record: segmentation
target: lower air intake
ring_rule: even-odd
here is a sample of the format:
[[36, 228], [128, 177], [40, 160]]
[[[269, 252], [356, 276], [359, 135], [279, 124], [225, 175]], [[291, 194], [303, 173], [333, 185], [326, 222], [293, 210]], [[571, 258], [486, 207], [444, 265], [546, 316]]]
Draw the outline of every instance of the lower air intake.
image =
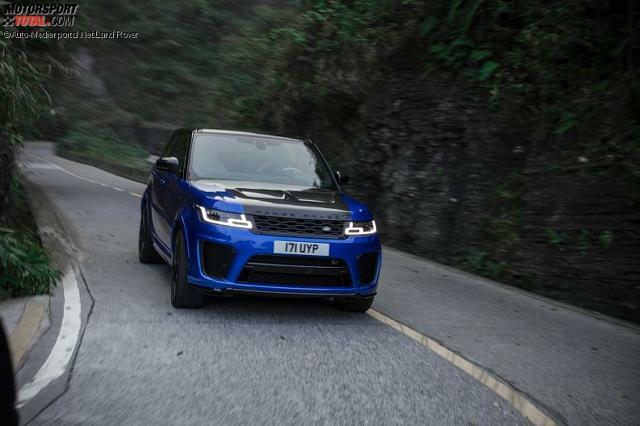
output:
[[358, 267], [360, 279], [360, 284], [370, 284], [375, 278], [377, 268], [378, 258], [378, 253], [368, 253], [361, 255], [358, 259]]
[[351, 280], [347, 265], [342, 259], [336, 259], [319, 257], [301, 256], [254, 255], [245, 265], [238, 279], [238, 282], [270, 284], [288, 286], [309, 286], [332, 287], [343, 287], [351, 285]]
[[227, 275], [235, 254], [233, 248], [227, 245], [209, 242], [203, 242], [202, 259], [203, 268], [206, 275], [216, 278], [226, 278]]

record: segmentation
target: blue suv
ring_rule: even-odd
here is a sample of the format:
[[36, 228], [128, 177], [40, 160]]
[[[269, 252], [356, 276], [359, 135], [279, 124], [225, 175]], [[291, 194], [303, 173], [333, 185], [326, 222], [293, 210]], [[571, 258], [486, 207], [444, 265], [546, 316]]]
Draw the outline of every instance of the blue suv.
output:
[[202, 306], [206, 295], [229, 295], [240, 293], [325, 297], [332, 298], [341, 310], [364, 313], [372, 304], [376, 291], [381, 261], [381, 246], [372, 214], [364, 205], [341, 192], [340, 185], [347, 183], [347, 177], [331, 170], [317, 147], [310, 141], [242, 132], [200, 129], [179, 129], [174, 132], [162, 156], [155, 164], [142, 199], [139, 238], [139, 259], [144, 263], [164, 261], [171, 265], [171, 303], [176, 308], [194, 308]]

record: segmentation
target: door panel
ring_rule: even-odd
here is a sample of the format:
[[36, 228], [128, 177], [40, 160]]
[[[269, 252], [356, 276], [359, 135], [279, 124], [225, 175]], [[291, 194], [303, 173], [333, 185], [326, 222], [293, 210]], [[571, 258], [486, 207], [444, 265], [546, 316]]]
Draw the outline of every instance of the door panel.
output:
[[161, 205], [161, 199], [164, 193], [166, 185], [166, 179], [163, 172], [153, 169], [151, 172], [151, 201], [152, 205], [157, 209], [159, 209]]
[[175, 144], [171, 154], [177, 158], [179, 162], [179, 171], [175, 174], [168, 174], [167, 179], [166, 192], [166, 202], [165, 207], [168, 220], [173, 224], [179, 212], [182, 204], [181, 188], [185, 173], [186, 161], [191, 135], [191, 131], [180, 130], [177, 135]]
[[[170, 189], [171, 181], [175, 178], [174, 174], [154, 168], [151, 173], [152, 178], [151, 187], [151, 219], [153, 229], [156, 235], [169, 250], [171, 249], [171, 218], [168, 205], [171, 199], [171, 193]], [[165, 157], [175, 156], [178, 140], [178, 130], [172, 134], [170, 141], [161, 156]]]
[[166, 219], [157, 209], [152, 207], [151, 212], [152, 220], [154, 224], [154, 228], [155, 234], [161, 241], [165, 247], [169, 250], [171, 250], [171, 235], [169, 223]]

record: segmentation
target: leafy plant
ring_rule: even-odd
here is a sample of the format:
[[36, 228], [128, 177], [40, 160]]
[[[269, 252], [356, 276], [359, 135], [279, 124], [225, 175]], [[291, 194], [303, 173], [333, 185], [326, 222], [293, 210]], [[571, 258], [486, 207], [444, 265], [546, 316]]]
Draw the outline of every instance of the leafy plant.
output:
[[420, 35], [424, 37], [425, 37], [431, 33], [436, 27], [438, 23], [438, 19], [437, 18], [433, 16], [429, 16], [423, 22], [420, 26]]
[[608, 231], [602, 231], [598, 237], [598, 241], [603, 247], [608, 249], [611, 245], [613, 241], [614, 237], [612, 232], [607, 230]]
[[561, 116], [560, 121], [558, 126], [553, 133], [560, 135], [564, 134], [573, 128], [578, 124], [577, 118], [575, 114], [568, 112], [564, 112]]
[[558, 247], [562, 251], [564, 251], [564, 247], [562, 246], [566, 241], [568, 239], [568, 235], [564, 232], [558, 232], [551, 229], [547, 229], [544, 231], [548, 238], [549, 243], [553, 246]]
[[480, 61], [485, 59], [491, 56], [493, 52], [486, 50], [475, 50], [471, 53], [470, 58], [473, 60]]
[[478, 72], [477, 78], [481, 81], [484, 81], [490, 78], [495, 71], [499, 68], [499, 64], [493, 61], [486, 61], [482, 66]]
[[14, 41], [4, 39], [0, 39], [0, 101], [3, 106], [0, 110], [0, 127], [4, 134], [3, 143], [18, 144], [22, 141], [19, 130], [23, 126], [28, 124], [42, 111], [42, 107], [50, 100], [46, 89], [44, 76], [34, 65], [30, 60], [24, 48]]
[[507, 267], [507, 263], [503, 261], [498, 261], [491, 258], [485, 251], [480, 251], [460, 257], [454, 259], [453, 263], [458, 267], [488, 278], [499, 279], [505, 271]]
[[[43, 54], [43, 50], [52, 44], [42, 40], [30, 40], [7, 38], [1, 38], [0, 43], [0, 106], [0, 164], [0, 226], [5, 226], [10, 212], [9, 195], [15, 167], [15, 157], [16, 147], [22, 143], [24, 134], [30, 131], [35, 120], [39, 116], [46, 110], [50, 104], [46, 83], [51, 71], [64, 69], [59, 62], [53, 59], [50, 54]], [[55, 46], [51, 51], [56, 51]]]
[[28, 295], [48, 293], [50, 286], [55, 285], [61, 274], [49, 264], [48, 256], [36, 240], [23, 235], [19, 235], [13, 230], [6, 228], [0, 228], [0, 299]]
[[134, 168], [147, 169], [149, 164], [145, 163], [149, 153], [140, 146], [135, 144], [122, 142], [109, 128], [101, 127], [85, 121], [77, 121], [73, 126], [69, 132], [59, 143], [58, 148], [60, 152], [73, 154], [77, 156], [89, 158], [96, 158], [109, 163], [118, 164]]
[[590, 231], [586, 230], [581, 230], [578, 236], [578, 242], [577, 247], [580, 252], [582, 255], [586, 255], [591, 247], [591, 240], [590, 242], [591, 236]]
[[491, 249], [491, 255], [497, 259], [508, 259], [514, 248], [519, 241], [523, 218], [523, 211], [525, 204], [523, 197], [524, 189], [524, 180], [523, 176], [517, 173], [513, 173], [496, 187], [492, 197], [490, 203], [492, 209], [491, 214], [484, 224], [484, 234], [487, 242]]

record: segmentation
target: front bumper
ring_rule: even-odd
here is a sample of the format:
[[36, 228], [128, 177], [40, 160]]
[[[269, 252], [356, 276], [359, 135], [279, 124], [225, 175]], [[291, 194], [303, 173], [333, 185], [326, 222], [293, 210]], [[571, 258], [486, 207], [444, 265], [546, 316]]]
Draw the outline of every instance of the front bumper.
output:
[[[334, 296], [356, 296], [365, 297], [375, 295], [377, 286], [381, 261], [381, 246], [378, 235], [350, 237], [340, 240], [305, 238], [258, 234], [245, 229], [240, 229], [203, 223], [195, 216], [187, 225], [186, 237], [188, 242], [189, 268], [188, 282], [204, 291], [212, 293], [252, 293], [327, 297]], [[331, 244], [329, 258], [343, 260], [349, 274], [349, 283], [341, 285], [307, 285], [293, 283], [281, 284], [254, 282], [240, 282], [239, 279], [249, 259], [256, 255], [273, 255], [275, 240]], [[235, 251], [233, 258], [224, 279], [206, 275], [203, 263], [203, 247], [205, 242], [209, 242], [231, 246]], [[361, 284], [358, 263], [359, 256], [369, 253], [378, 253], [373, 280]]]

